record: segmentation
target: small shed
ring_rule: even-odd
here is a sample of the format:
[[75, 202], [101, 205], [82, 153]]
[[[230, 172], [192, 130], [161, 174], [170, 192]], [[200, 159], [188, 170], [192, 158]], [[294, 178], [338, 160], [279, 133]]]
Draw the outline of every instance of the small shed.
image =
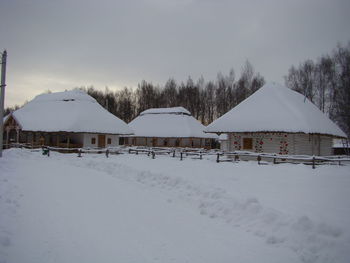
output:
[[180, 147], [203, 148], [211, 148], [212, 141], [219, 137], [216, 135], [204, 133], [205, 126], [193, 117], [189, 111], [182, 107], [173, 107], [171, 108], [154, 108], [146, 110], [140, 113], [141, 114], [128, 124], [134, 130], [134, 135], [126, 139], [126, 144], [141, 146], [160, 147]]
[[225, 114], [206, 127], [206, 132], [221, 134], [223, 133], [228, 135], [228, 151], [242, 150], [282, 154], [303, 155], [332, 155], [332, 146], [334, 138], [345, 138], [346, 134], [311, 102], [301, 94], [285, 87], [274, 83], [270, 83], [265, 85], [252, 95]]
[[36, 146], [41, 145], [69, 148], [82, 147], [94, 147], [103, 148], [109, 146], [115, 146], [119, 145], [119, 137], [133, 133], [126, 123], [106, 110], [93, 98], [81, 90], [75, 89], [75, 90], [53, 93], [39, 95], [19, 109], [11, 113], [4, 122], [4, 139], [5, 144], [14, 143], [25, 143]]

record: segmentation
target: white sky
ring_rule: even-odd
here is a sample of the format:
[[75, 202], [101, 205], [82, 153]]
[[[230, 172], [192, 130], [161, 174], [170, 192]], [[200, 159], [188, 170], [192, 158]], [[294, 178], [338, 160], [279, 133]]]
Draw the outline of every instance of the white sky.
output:
[[178, 81], [185, 81], [189, 75], [196, 79], [202, 75], [207, 80], [214, 80], [219, 71], [226, 73], [233, 67], [238, 76], [242, 65], [247, 58], [267, 81], [283, 82], [283, 78], [292, 64], [296, 65], [308, 58], [315, 59], [323, 54], [329, 53], [339, 42], [345, 44], [350, 40], [350, 0], [248, 0], [244, 1], [214, 0], [102, 0], [98, 1], [86, 0], [0, 0], [0, 49], [8, 49], [8, 68], [5, 106], [20, 104], [47, 90], [59, 91], [75, 87], [92, 85], [96, 88], [104, 90], [107, 85], [112, 91], [125, 86], [134, 87], [143, 79], [159, 84], [164, 84], [169, 77], [173, 77]]

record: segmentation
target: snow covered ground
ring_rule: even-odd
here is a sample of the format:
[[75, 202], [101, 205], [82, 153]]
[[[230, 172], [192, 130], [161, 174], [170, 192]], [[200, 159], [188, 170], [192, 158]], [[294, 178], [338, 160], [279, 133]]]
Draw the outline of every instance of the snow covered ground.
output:
[[350, 262], [350, 166], [321, 166], [314, 170], [310, 166], [287, 164], [259, 166], [256, 162], [222, 163], [216, 164], [214, 155], [212, 160], [177, 159], [166, 156], [157, 156], [154, 160], [145, 155], [113, 155], [108, 158], [101, 154], [84, 155], [81, 159], [74, 154], [51, 153], [50, 157], [42, 156], [40, 152], [32, 152], [28, 150], [11, 149], [5, 151], [0, 163], [0, 263], [44, 262], [223, 262]]

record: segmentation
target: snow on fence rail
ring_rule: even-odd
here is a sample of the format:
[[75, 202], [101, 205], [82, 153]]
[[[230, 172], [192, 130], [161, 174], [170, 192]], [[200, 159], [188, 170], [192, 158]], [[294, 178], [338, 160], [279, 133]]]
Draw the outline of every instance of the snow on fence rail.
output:
[[[301, 163], [308, 164], [312, 165], [313, 170], [317, 164], [330, 163], [338, 163], [339, 165], [343, 162], [349, 162], [350, 158], [347, 156], [321, 156], [299, 155], [284, 155], [268, 153], [258, 153], [242, 151], [236, 151], [234, 152], [229, 152], [217, 153], [217, 162], [230, 161], [238, 161], [240, 157], [248, 157], [248, 159], [256, 158], [259, 164], [262, 164], [263, 159], [271, 161], [275, 164], [279, 162], [284, 162]], [[226, 156], [226, 159], [221, 159], [220, 161], [220, 156]]]
[[205, 156], [209, 157], [212, 156], [216, 156], [216, 163], [225, 162], [237, 162], [241, 160], [256, 160], [260, 164], [265, 164], [269, 161], [275, 164], [288, 162], [295, 163], [301, 163], [311, 165], [314, 170], [317, 165], [335, 163], [339, 165], [343, 162], [350, 162], [350, 156], [321, 156], [299, 155], [284, 155], [269, 153], [257, 153], [246, 151], [240, 151], [228, 152], [217, 150], [209, 150], [202, 148], [176, 148], [164, 147], [128, 146], [121, 146], [102, 148], [66, 148], [47, 146], [42, 146], [38, 145], [34, 146], [29, 144], [20, 144], [16, 143], [8, 146], [20, 148], [41, 149], [45, 155], [50, 156], [50, 151], [55, 151], [65, 153], [77, 153], [77, 157], [82, 157], [82, 154], [95, 153], [104, 153], [108, 159], [110, 154], [145, 154], [149, 156], [153, 159], [155, 159], [157, 155], [167, 155], [174, 158], [179, 158], [181, 162], [184, 158], [201, 159]]

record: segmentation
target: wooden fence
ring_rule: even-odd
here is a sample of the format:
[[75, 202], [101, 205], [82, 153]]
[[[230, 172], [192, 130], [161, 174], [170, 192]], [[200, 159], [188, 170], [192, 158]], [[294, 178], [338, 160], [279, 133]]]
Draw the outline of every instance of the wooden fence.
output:
[[32, 149], [42, 149], [44, 155], [50, 156], [50, 151], [54, 151], [64, 153], [76, 153], [78, 157], [82, 157], [83, 154], [98, 153], [103, 153], [108, 158], [110, 154], [133, 154], [137, 155], [142, 154], [149, 156], [153, 159], [155, 159], [157, 155], [163, 155], [175, 158], [179, 158], [181, 162], [185, 158], [197, 159], [202, 160], [204, 157], [209, 158], [215, 157], [217, 163], [224, 162], [238, 162], [244, 160], [256, 160], [260, 166], [261, 165], [271, 163], [275, 164], [282, 163], [296, 163], [294, 164], [302, 163], [307, 165], [311, 165], [314, 170], [318, 164], [336, 164], [340, 165], [345, 162], [350, 162], [350, 156], [320, 156], [298, 155], [284, 155], [269, 153], [257, 153], [245, 151], [224, 152], [217, 150], [209, 150], [202, 148], [180, 148], [152, 147], [138, 146], [132, 147], [122, 146], [103, 148], [63, 148], [47, 146], [41, 146], [33, 147], [32, 145], [22, 144], [12, 144], [11, 147], [27, 148]]

